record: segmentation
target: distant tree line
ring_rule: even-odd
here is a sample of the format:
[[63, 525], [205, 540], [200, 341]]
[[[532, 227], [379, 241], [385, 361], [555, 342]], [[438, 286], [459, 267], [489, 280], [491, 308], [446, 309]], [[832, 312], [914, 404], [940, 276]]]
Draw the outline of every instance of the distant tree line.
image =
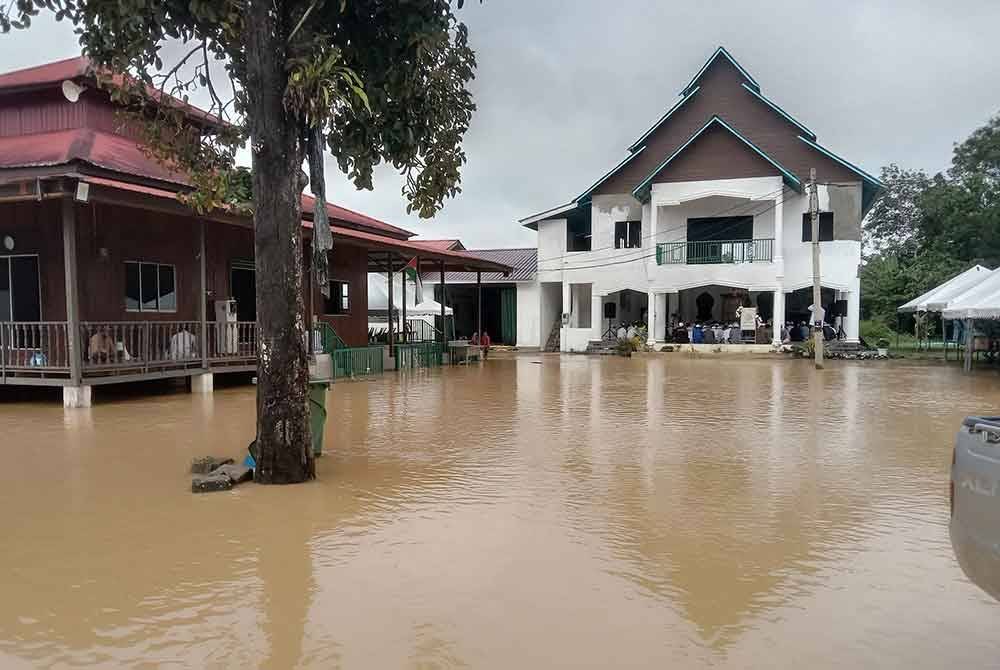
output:
[[861, 271], [861, 300], [862, 318], [872, 321], [875, 328], [897, 328], [897, 307], [977, 263], [993, 268], [1000, 266], [1000, 118], [999, 114], [954, 147], [951, 169], [930, 177], [922, 170], [910, 170], [891, 164], [883, 168], [880, 176], [887, 190], [871, 209], [863, 224], [863, 265]]

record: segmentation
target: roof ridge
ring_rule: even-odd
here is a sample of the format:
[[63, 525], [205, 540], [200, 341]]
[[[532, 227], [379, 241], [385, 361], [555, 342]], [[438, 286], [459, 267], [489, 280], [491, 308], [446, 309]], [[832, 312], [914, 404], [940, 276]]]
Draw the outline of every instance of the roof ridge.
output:
[[0, 77], [28, 72], [52, 66], [70, 62], [76, 60], [87, 63], [88, 68], [91, 64], [89, 58], [81, 54], [76, 56], [59, 59], [35, 65], [0, 72]]

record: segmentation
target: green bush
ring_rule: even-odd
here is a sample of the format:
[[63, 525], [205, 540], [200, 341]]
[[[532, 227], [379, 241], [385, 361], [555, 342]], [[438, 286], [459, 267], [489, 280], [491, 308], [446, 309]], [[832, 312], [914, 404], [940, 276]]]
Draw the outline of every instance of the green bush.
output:
[[874, 342], [881, 339], [887, 340], [891, 338], [895, 335], [894, 331], [884, 322], [880, 320], [862, 320], [859, 327], [861, 337], [867, 342]]

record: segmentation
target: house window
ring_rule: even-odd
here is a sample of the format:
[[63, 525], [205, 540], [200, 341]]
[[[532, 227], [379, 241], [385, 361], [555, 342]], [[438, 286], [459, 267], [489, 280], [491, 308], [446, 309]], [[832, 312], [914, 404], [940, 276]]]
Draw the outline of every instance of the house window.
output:
[[176, 279], [176, 269], [174, 265], [147, 262], [127, 261], [125, 265], [126, 274], [125, 291], [125, 311], [152, 312], [175, 312], [177, 308]]
[[615, 223], [615, 248], [619, 249], [624, 248], [639, 248], [642, 246], [641, 221], [623, 221]]
[[567, 251], [572, 252], [591, 251], [592, 247], [591, 230], [591, 222], [589, 217], [572, 218], [567, 221]]
[[344, 281], [336, 280], [329, 281], [330, 291], [330, 296], [324, 298], [324, 314], [332, 315], [339, 314], [350, 314], [350, 304], [349, 283]]
[[[833, 230], [834, 220], [834, 214], [831, 212], [820, 212], [819, 217], [819, 242], [834, 240]], [[804, 213], [802, 219], [802, 242], [812, 242], [811, 230], [812, 230], [810, 213]]]

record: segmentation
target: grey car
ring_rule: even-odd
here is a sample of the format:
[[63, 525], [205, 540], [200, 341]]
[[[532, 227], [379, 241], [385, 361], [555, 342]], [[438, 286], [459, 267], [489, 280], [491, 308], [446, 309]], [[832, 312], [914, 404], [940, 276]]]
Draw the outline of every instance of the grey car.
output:
[[951, 510], [950, 533], [953, 549], [962, 568], [970, 580], [1000, 601], [1000, 417], [969, 416], [965, 419], [956, 439], [951, 472]]

